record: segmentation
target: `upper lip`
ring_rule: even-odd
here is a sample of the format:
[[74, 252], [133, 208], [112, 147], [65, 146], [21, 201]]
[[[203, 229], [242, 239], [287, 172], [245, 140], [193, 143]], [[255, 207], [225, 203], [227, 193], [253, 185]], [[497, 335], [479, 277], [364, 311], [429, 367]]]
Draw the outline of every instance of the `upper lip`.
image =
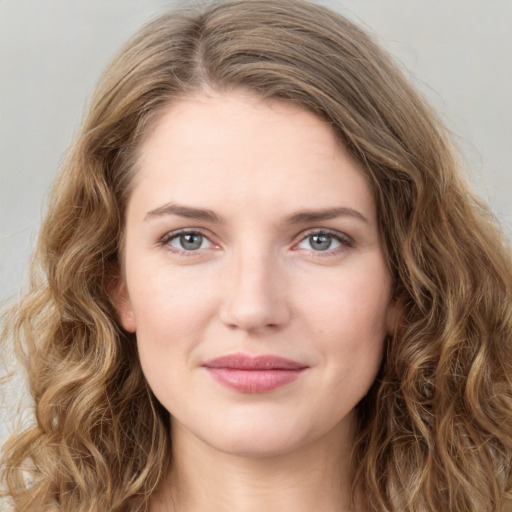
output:
[[244, 370], [300, 370], [309, 367], [296, 361], [273, 355], [267, 355], [253, 356], [245, 354], [231, 354], [207, 361], [203, 366], [209, 368], [220, 368]]

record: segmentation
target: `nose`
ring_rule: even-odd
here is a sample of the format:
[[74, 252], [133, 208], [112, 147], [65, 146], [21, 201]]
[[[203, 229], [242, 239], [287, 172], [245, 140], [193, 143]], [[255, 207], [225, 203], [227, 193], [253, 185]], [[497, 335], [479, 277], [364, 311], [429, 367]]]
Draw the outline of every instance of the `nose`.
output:
[[239, 329], [253, 333], [280, 329], [290, 320], [290, 309], [287, 299], [286, 280], [278, 261], [271, 257], [254, 253], [247, 255], [234, 255], [227, 271], [224, 300], [220, 310], [221, 321], [231, 329]]

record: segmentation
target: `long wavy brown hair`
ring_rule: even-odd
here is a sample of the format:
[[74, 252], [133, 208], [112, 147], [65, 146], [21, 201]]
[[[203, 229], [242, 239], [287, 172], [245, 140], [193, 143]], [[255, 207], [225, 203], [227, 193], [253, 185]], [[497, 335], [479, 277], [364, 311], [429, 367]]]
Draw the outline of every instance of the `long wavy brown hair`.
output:
[[35, 422], [12, 436], [4, 448], [2, 467], [5, 492], [17, 512], [146, 511], [152, 494], [167, 469], [171, 454], [168, 414], [154, 398], [142, 374], [134, 339], [120, 328], [109, 293], [119, 275], [125, 207], [141, 142], [164, 109], [181, 97], [209, 88], [223, 92], [240, 89], [299, 105], [326, 120], [366, 173], [377, 204], [381, 235], [401, 312], [394, 336], [388, 340], [385, 358], [375, 384], [358, 408], [359, 434], [353, 451], [354, 487], [360, 496], [359, 509], [371, 512], [503, 512], [512, 510], [512, 267], [510, 250], [493, 217], [465, 186], [445, 128], [387, 55], [355, 24], [323, 7], [298, 0], [236, 0], [164, 14], [139, 32], [109, 66], [93, 97], [86, 120], [55, 183], [33, 261], [30, 291], [7, 314], [4, 343], [10, 340], [26, 366], [35, 407]]

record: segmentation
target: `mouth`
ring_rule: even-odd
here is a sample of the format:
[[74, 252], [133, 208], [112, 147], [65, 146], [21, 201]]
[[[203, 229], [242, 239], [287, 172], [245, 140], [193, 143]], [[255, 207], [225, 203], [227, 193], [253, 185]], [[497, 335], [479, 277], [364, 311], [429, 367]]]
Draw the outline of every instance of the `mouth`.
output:
[[244, 354], [233, 354], [208, 361], [203, 366], [216, 381], [225, 386], [241, 393], [263, 393], [270, 392], [294, 381], [299, 378], [308, 366], [293, 360], [271, 355], [257, 356], [251, 356]]

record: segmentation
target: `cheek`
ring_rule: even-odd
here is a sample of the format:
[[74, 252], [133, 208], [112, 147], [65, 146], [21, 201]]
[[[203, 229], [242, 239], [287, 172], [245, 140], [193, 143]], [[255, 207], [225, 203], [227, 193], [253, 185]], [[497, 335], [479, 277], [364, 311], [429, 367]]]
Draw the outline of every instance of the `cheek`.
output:
[[169, 265], [153, 265], [145, 264], [143, 271], [131, 271], [132, 278], [129, 282], [129, 291], [136, 317], [138, 330], [144, 325], [150, 324], [159, 325], [173, 324], [178, 329], [191, 322], [202, 306], [208, 304], [209, 286], [191, 272], [185, 272], [181, 269], [174, 269]]
[[187, 356], [199, 344], [203, 332], [216, 313], [218, 299], [216, 295], [214, 283], [190, 275], [186, 272], [169, 270], [153, 273], [147, 269], [132, 281], [130, 291], [135, 316], [137, 339], [141, 361], [155, 366], [183, 361]]
[[325, 364], [325, 387], [331, 386], [337, 396], [347, 393], [349, 387], [356, 403], [365, 394], [373, 382], [381, 364], [386, 335], [388, 331], [388, 314], [390, 306], [391, 286], [386, 268], [380, 264], [362, 269], [352, 268], [350, 272], [340, 272], [329, 280], [324, 282], [323, 293], [312, 294], [313, 290], [311, 286], [305, 295], [316, 298], [302, 305], [302, 311], [306, 312], [310, 328]]
[[202, 323], [200, 319], [205, 317], [206, 313], [204, 310], [208, 301], [203, 301], [201, 295], [193, 291], [193, 286], [184, 285], [179, 278], [161, 275], [157, 278], [146, 273], [145, 277], [133, 284], [132, 290], [134, 309], [137, 327], [136, 337], [141, 367], [150, 387], [160, 402], [171, 412], [183, 393], [183, 383], [188, 378], [191, 361], [190, 355], [199, 343]]
[[332, 273], [325, 278], [306, 282], [300, 294], [301, 298], [301, 309], [304, 313], [316, 327], [318, 334], [324, 335], [329, 339], [339, 336], [340, 340], [347, 339], [371, 340], [384, 338], [388, 330], [388, 318], [391, 307], [391, 283], [387, 271], [383, 265], [377, 264], [371, 266], [363, 266]]

